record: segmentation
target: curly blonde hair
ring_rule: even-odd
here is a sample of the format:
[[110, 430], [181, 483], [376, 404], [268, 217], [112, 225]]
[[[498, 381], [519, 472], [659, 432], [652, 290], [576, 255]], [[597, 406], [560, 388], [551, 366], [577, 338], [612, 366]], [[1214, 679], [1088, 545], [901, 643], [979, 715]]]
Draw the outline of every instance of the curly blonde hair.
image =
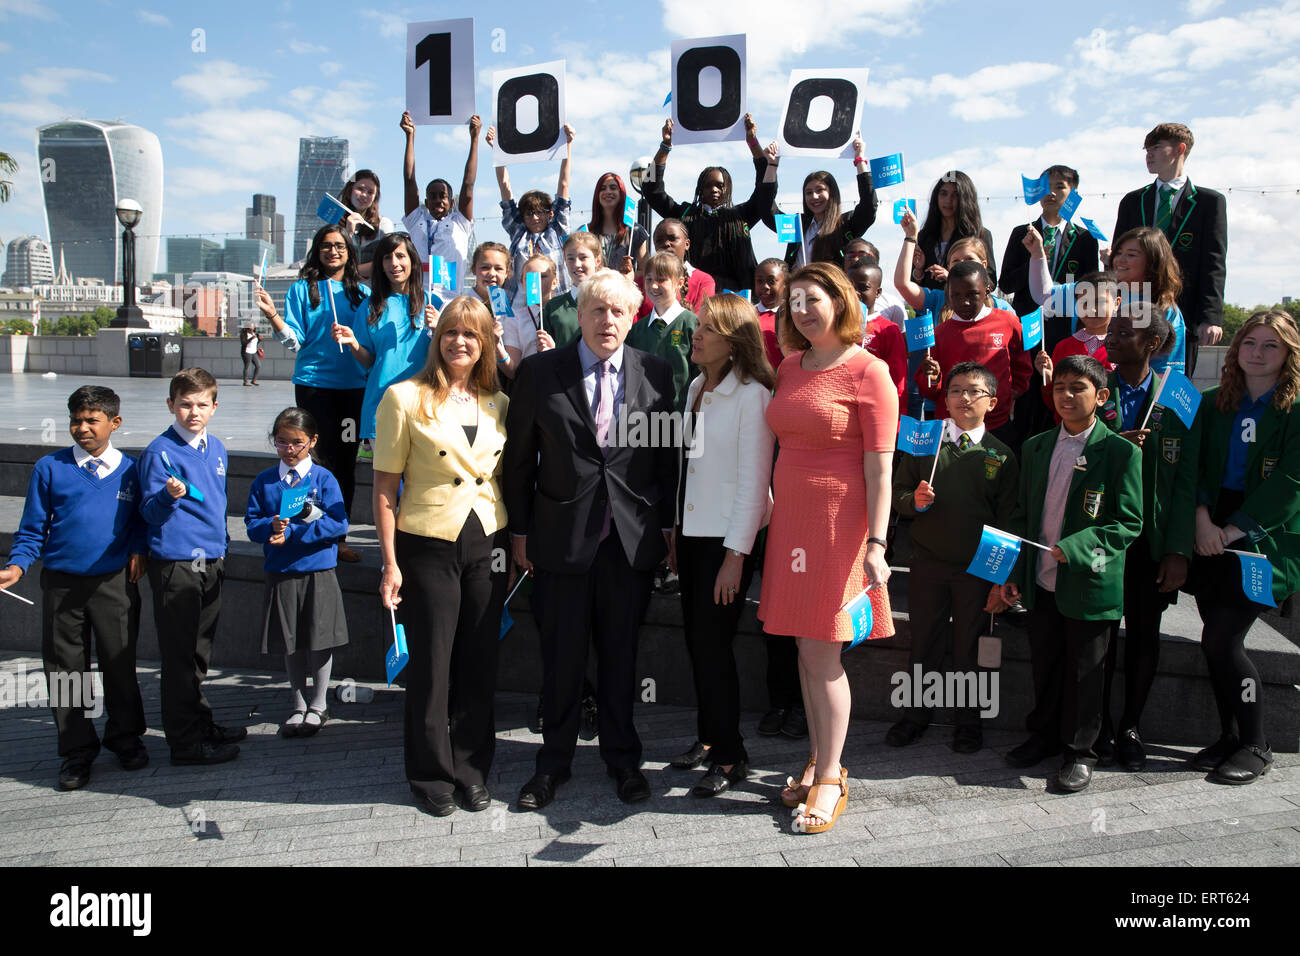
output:
[[1274, 407], [1284, 413], [1289, 413], [1300, 393], [1300, 334], [1292, 317], [1287, 311], [1277, 309], [1255, 311], [1245, 322], [1233, 338], [1224, 360], [1216, 403], [1218, 409], [1225, 413], [1233, 412], [1239, 407], [1245, 391], [1245, 375], [1239, 363], [1240, 346], [1249, 332], [1261, 326], [1267, 326], [1277, 334], [1289, 353], [1279, 375], [1272, 402]]

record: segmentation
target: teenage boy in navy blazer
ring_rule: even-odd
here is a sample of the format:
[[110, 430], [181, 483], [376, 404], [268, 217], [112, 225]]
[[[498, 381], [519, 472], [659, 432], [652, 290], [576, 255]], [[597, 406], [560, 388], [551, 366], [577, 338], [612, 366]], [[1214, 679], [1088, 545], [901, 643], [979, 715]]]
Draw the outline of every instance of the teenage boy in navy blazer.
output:
[[1183, 124], [1163, 123], [1150, 130], [1144, 142], [1147, 170], [1157, 176], [1155, 182], [1125, 195], [1119, 206], [1114, 238], [1137, 226], [1153, 226], [1165, 232], [1182, 272], [1183, 287], [1177, 302], [1186, 324], [1186, 375], [1193, 376], [1199, 344], [1214, 345], [1222, 339], [1222, 316], [1227, 244], [1226, 202], [1222, 193], [1193, 185], [1183, 170], [1194, 141], [1191, 130]]

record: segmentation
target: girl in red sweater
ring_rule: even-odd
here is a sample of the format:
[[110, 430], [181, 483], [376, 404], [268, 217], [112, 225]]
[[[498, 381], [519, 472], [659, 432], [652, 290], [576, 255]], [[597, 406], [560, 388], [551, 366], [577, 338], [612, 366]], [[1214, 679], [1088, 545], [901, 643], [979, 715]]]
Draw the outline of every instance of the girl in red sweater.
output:
[[1081, 327], [1072, 334], [1058, 342], [1050, 357], [1040, 348], [1033, 365], [1042, 378], [1044, 403], [1054, 409], [1052, 398], [1052, 379], [1054, 366], [1067, 355], [1087, 355], [1097, 359], [1108, 372], [1114, 370], [1114, 363], [1108, 360], [1105, 342], [1110, 323], [1118, 308], [1118, 281], [1114, 273], [1108, 271], [1086, 274], [1074, 284], [1075, 308]]

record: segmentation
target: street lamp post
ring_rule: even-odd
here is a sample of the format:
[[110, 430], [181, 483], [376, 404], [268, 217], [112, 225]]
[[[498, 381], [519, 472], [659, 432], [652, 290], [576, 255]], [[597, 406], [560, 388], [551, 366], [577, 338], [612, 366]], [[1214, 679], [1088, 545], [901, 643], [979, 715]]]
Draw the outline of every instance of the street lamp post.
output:
[[638, 223], [648, 235], [650, 231], [651, 214], [648, 203], [644, 197], [642, 187], [646, 172], [651, 169], [652, 159], [648, 157], [641, 157], [636, 160], [629, 171], [629, 179], [632, 186], [638, 195], [638, 203], [637, 207]]
[[120, 328], [148, 328], [142, 312], [136, 303], [135, 292], [135, 238], [133, 230], [142, 217], [143, 210], [139, 203], [132, 199], [121, 199], [116, 208], [116, 214], [119, 221], [124, 228], [122, 262], [123, 302], [109, 326]]

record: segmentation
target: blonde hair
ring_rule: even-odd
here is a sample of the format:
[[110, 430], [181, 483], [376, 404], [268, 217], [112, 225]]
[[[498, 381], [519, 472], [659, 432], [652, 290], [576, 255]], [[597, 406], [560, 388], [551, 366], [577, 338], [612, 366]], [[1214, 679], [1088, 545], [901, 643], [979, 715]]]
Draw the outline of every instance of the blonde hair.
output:
[[1279, 375], [1272, 401], [1274, 407], [1284, 413], [1289, 413], [1300, 393], [1300, 334], [1292, 317], [1288, 312], [1278, 309], [1256, 311], [1245, 322], [1233, 338], [1224, 360], [1215, 406], [1223, 413], [1232, 413], [1236, 411], [1245, 392], [1245, 375], [1239, 364], [1240, 345], [1248, 333], [1261, 326], [1269, 327], [1276, 333], [1289, 353]]
[[462, 324], [476, 336], [480, 345], [480, 356], [471, 372], [470, 383], [478, 388], [481, 393], [494, 393], [498, 390], [495, 357], [495, 342], [494, 319], [487, 307], [475, 296], [460, 295], [446, 305], [439, 316], [424, 368], [412, 378], [421, 386], [420, 415], [426, 420], [437, 420], [437, 413], [449, 395], [451, 377], [441, 353], [440, 340], [448, 330]]
[[643, 301], [643, 292], [623, 275], [611, 269], [603, 269], [595, 272], [578, 286], [577, 295], [577, 307], [580, 314], [585, 311], [588, 303], [594, 300], [620, 306], [633, 317]]

